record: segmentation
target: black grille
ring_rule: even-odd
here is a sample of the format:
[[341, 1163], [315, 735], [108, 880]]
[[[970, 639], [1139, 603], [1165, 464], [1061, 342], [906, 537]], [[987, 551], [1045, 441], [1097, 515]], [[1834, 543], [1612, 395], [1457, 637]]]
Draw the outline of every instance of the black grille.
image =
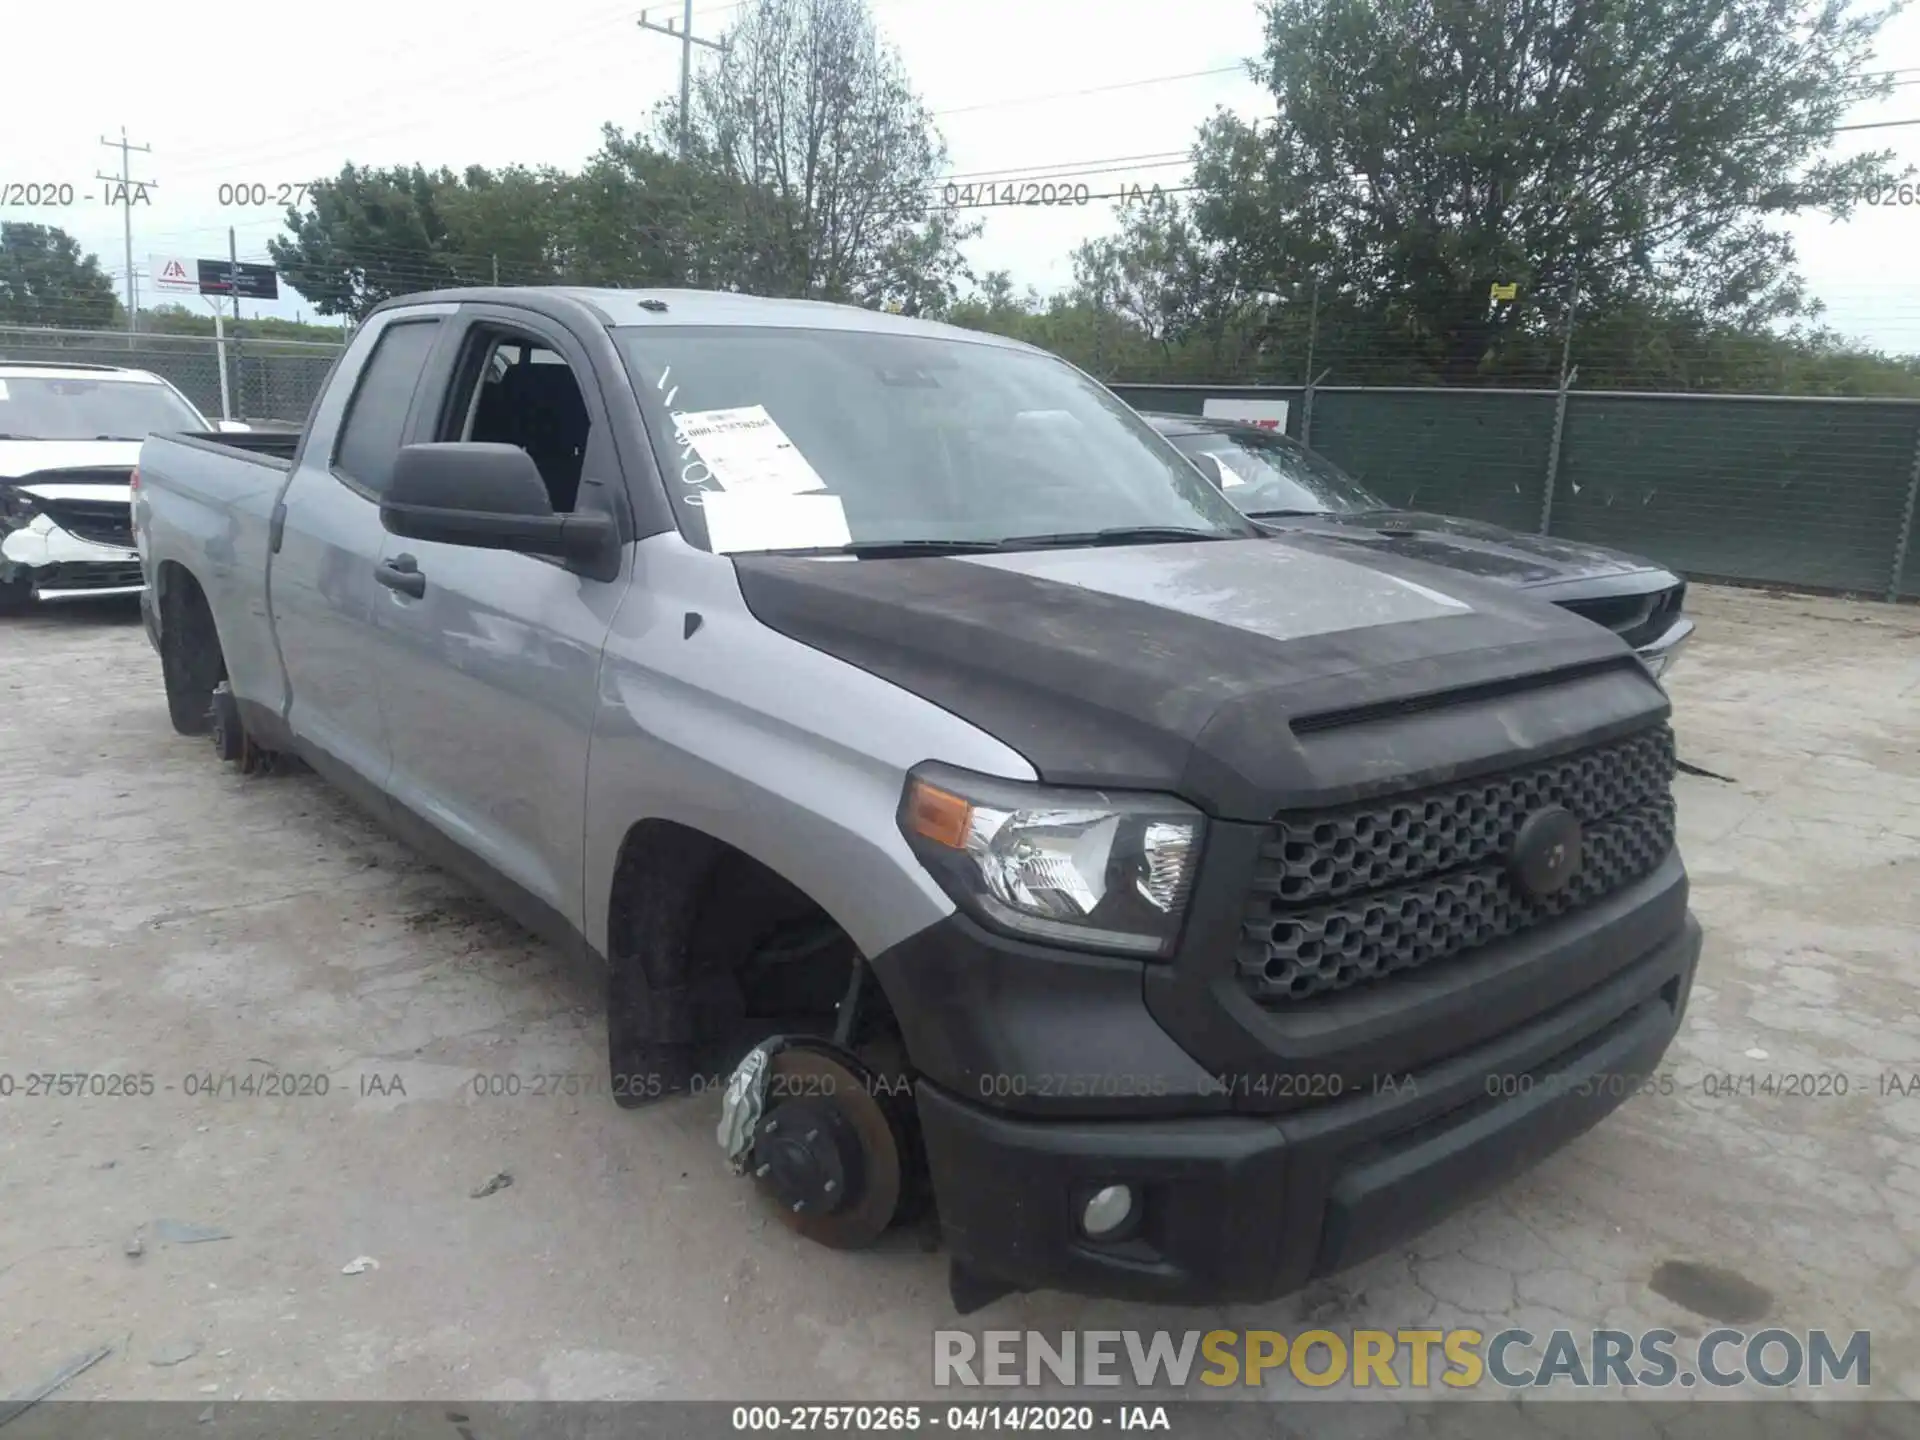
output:
[[1563, 608], [1611, 629], [1636, 649], [1659, 639], [1679, 617], [1684, 603], [1685, 586], [1683, 582], [1665, 590], [1648, 594], [1568, 600], [1559, 602]]
[[56, 525], [77, 538], [99, 544], [129, 548], [133, 547], [130, 504], [124, 501], [104, 501], [68, 499], [42, 501], [41, 507]]
[[[1247, 988], [1263, 1003], [1289, 1003], [1443, 959], [1583, 906], [1651, 872], [1673, 847], [1675, 821], [1670, 789], [1675, 767], [1672, 732], [1665, 727], [1502, 775], [1315, 814], [1282, 816], [1263, 846], [1245, 916], [1238, 969]], [[1582, 821], [1583, 867], [1565, 889], [1542, 901], [1520, 891], [1508, 877], [1505, 858], [1526, 815], [1545, 805], [1562, 805]]]
[[41, 568], [34, 572], [36, 586], [39, 591], [75, 591], [137, 587], [145, 584], [141, 568], [137, 560], [117, 563], [70, 562]]

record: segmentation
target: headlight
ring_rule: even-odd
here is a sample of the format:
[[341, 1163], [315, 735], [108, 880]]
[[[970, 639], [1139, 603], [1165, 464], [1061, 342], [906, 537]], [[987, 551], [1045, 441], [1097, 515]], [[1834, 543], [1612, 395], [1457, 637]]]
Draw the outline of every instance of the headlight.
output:
[[0, 518], [16, 526], [29, 522], [37, 512], [40, 503], [37, 497], [0, 483]]
[[920, 859], [960, 905], [991, 928], [1029, 939], [1142, 956], [1169, 956], [1174, 947], [1197, 865], [1205, 820], [1199, 812], [1175, 797], [1050, 788], [997, 779], [930, 763], [910, 774], [899, 814], [901, 830]]

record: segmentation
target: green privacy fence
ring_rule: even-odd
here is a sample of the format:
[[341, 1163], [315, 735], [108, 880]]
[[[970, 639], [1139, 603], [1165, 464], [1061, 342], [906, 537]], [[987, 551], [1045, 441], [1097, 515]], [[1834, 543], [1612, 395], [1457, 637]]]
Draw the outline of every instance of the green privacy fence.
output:
[[1202, 415], [1209, 400], [1287, 402], [1286, 429], [1344, 467], [1391, 503], [1631, 550], [1696, 576], [1920, 599], [1920, 522], [1913, 513], [1920, 484], [1920, 401], [1533, 390], [1345, 388], [1117, 385], [1114, 390], [1139, 409]]

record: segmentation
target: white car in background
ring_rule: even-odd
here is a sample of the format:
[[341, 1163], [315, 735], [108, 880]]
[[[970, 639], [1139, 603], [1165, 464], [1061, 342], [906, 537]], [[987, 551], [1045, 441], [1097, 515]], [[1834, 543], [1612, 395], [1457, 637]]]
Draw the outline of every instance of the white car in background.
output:
[[[216, 428], [176, 387], [151, 372], [92, 364], [0, 361], [0, 612], [26, 610], [34, 601], [138, 594], [144, 585], [131, 531], [131, 479], [143, 440], [154, 431], [208, 431]], [[219, 430], [247, 430], [240, 422], [219, 422]]]

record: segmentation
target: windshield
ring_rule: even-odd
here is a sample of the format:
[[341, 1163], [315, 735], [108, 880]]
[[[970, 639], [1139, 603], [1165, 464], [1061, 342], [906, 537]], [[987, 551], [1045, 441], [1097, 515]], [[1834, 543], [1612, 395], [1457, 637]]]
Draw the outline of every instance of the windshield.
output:
[[950, 542], [989, 544], [1108, 530], [1199, 532], [1200, 538], [1248, 536], [1249, 524], [1128, 407], [1057, 358], [996, 345], [897, 333], [749, 327], [630, 328], [613, 330], [634, 381], [686, 538], [718, 552]]
[[105, 439], [142, 440], [152, 431], [205, 429], [207, 422], [167, 385], [79, 374], [56, 377], [26, 376], [0, 371], [0, 437], [15, 439], [76, 440]]
[[1271, 513], [1343, 514], [1390, 508], [1332, 464], [1289, 437], [1250, 429], [1229, 432], [1209, 431], [1170, 437], [1173, 445], [1192, 460], [1241, 512], [1251, 515]]

